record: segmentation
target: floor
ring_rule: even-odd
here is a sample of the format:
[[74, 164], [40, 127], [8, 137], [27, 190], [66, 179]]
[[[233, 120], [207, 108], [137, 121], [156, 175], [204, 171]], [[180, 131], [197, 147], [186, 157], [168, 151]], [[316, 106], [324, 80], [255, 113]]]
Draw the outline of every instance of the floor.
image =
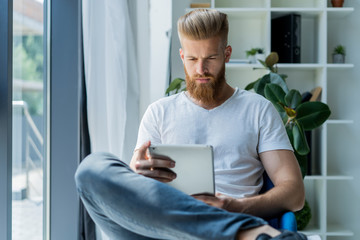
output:
[[43, 240], [43, 187], [43, 178], [42, 169], [38, 170], [29, 171], [28, 175], [24, 174], [18, 174], [13, 176], [12, 187], [13, 192], [12, 211], [12, 240]]
[[13, 201], [12, 216], [12, 240], [42, 240], [43, 230], [43, 206], [42, 201], [40, 202], [32, 201], [28, 199], [18, 200]]

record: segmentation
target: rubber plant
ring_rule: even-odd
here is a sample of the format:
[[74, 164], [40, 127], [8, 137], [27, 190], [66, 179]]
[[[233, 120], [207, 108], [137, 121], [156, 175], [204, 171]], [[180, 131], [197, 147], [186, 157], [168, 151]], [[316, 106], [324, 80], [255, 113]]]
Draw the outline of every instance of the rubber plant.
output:
[[[329, 117], [331, 112], [328, 106], [324, 103], [316, 101], [314, 102], [302, 102], [302, 97], [299, 91], [294, 89], [289, 90], [285, 81], [288, 76], [284, 75], [278, 74], [276, 65], [279, 59], [277, 52], [272, 52], [266, 59], [265, 61], [260, 61], [263, 66], [270, 71], [269, 73], [249, 84], [245, 88], [245, 90], [249, 90], [254, 89], [255, 92], [263, 96], [272, 102], [282, 118], [289, 138], [294, 150], [295, 155], [299, 163], [303, 177], [305, 177], [307, 170], [307, 155], [310, 151], [309, 145], [305, 136], [305, 131], [312, 130], [322, 125]], [[298, 229], [301, 230], [306, 227], [311, 218], [311, 210], [307, 201], [306, 201], [303, 209], [295, 213], [298, 224]]]
[[331, 112], [327, 104], [318, 101], [310, 102], [302, 102], [302, 96], [298, 90], [293, 89], [289, 90], [285, 81], [288, 76], [284, 75], [278, 74], [276, 65], [279, 59], [277, 52], [272, 52], [267, 57], [265, 61], [260, 61], [263, 66], [269, 70], [269, 73], [249, 84], [245, 88], [245, 90], [249, 90], [254, 89], [255, 92], [263, 96], [272, 102], [282, 118], [289, 138], [302, 171], [303, 177], [305, 176], [307, 169], [307, 155], [310, 151], [309, 145], [305, 136], [305, 131], [312, 130], [322, 125], [330, 116]]

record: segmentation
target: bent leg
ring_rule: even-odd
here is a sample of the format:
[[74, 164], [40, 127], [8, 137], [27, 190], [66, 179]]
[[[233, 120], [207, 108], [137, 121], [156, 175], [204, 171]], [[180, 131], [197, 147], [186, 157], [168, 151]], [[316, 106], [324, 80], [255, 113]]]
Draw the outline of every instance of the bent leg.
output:
[[234, 239], [238, 231], [256, 227], [267, 223], [261, 219], [244, 214], [231, 213], [208, 205], [189, 196], [161, 182], [136, 174], [124, 163], [111, 154], [103, 153], [96, 153], [89, 156], [80, 164], [75, 177], [78, 190], [86, 208], [93, 219], [108, 235], [124, 234], [128, 231], [145, 237], [159, 239]]

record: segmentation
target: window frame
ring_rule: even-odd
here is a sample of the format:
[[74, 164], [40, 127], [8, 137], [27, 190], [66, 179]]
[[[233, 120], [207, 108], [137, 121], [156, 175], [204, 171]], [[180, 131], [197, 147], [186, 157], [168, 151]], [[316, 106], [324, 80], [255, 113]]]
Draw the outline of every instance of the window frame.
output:
[[[44, 34], [49, 45], [43, 53], [48, 55], [46, 66], [49, 66], [45, 73], [48, 79], [46, 83], [47, 90], [46, 94], [47, 104], [46, 113], [49, 120], [47, 124], [48, 132], [46, 137], [49, 147], [46, 153], [48, 157], [46, 178], [47, 184], [47, 195], [44, 195], [44, 207], [46, 213], [44, 223], [44, 239], [78, 239], [79, 199], [75, 186], [74, 175], [79, 162], [80, 152], [80, 85], [83, 74], [82, 70], [81, 35], [81, 0], [49, 0], [44, 9], [50, 18], [45, 23]], [[0, 194], [0, 239], [11, 240], [12, 236], [12, 150], [12, 70], [13, 0], [0, 0], [0, 192], [6, 194]]]
[[79, 163], [80, 153], [80, 96], [82, 72], [81, 33], [81, 0], [52, 0], [50, 3], [50, 36], [51, 41], [50, 46], [50, 73], [50, 137], [50, 163], [50, 180], [49, 191], [50, 197], [49, 204], [50, 212], [49, 239], [78, 239], [79, 215], [79, 198], [76, 189], [74, 178], [75, 172]]
[[12, 201], [12, 38], [13, 4], [12, 0], [0, 0], [0, 78], [0, 193], [6, 193], [4, 194], [0, 194], [0, 239], [11, 239]]

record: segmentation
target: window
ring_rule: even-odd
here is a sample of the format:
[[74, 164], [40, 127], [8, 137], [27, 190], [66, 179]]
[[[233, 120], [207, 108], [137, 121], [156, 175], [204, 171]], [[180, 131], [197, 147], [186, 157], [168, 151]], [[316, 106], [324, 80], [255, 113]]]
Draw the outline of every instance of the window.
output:
[[[80, 106], [79, 87], [82, 74], [81, 39], [81, 0], [60, 1], [40, 0], [0, 0], [0, 192], [6, 194], [0, 194], [0, 239], [8, 240], [17, 239], [78, 239], [78, 221], [79, 201], [75, 186], [74, 176], [79, 160], [79, 126]], [[25, 202], [36, 205], [31, 210], [36, 212], [33, 218], [25, 213]], [[30, 157], [32, 161], [26, 160], [24, 156]], [[27, 231], [34, 231], [29, 235], [25, 235]]]
[[46, 172], [47, 161], [46, 152], [47, 116], [46, 112], [47, 102], [47, 97], [45, 88], [47, 79], [45, 72], [46, 66], [46, 59], [44, 55], [44, 49], [46, 49], [46, 36], [44, 39], [44, 30], [46, 15], [44, 12], [44, 4], [43, 0], [13, 0], [13, 86], [12, 141], [12, 239], [16, 240], [35, 239], [39, 240], [43, 239], [44, 229], [45, 203], [46, 197]]

